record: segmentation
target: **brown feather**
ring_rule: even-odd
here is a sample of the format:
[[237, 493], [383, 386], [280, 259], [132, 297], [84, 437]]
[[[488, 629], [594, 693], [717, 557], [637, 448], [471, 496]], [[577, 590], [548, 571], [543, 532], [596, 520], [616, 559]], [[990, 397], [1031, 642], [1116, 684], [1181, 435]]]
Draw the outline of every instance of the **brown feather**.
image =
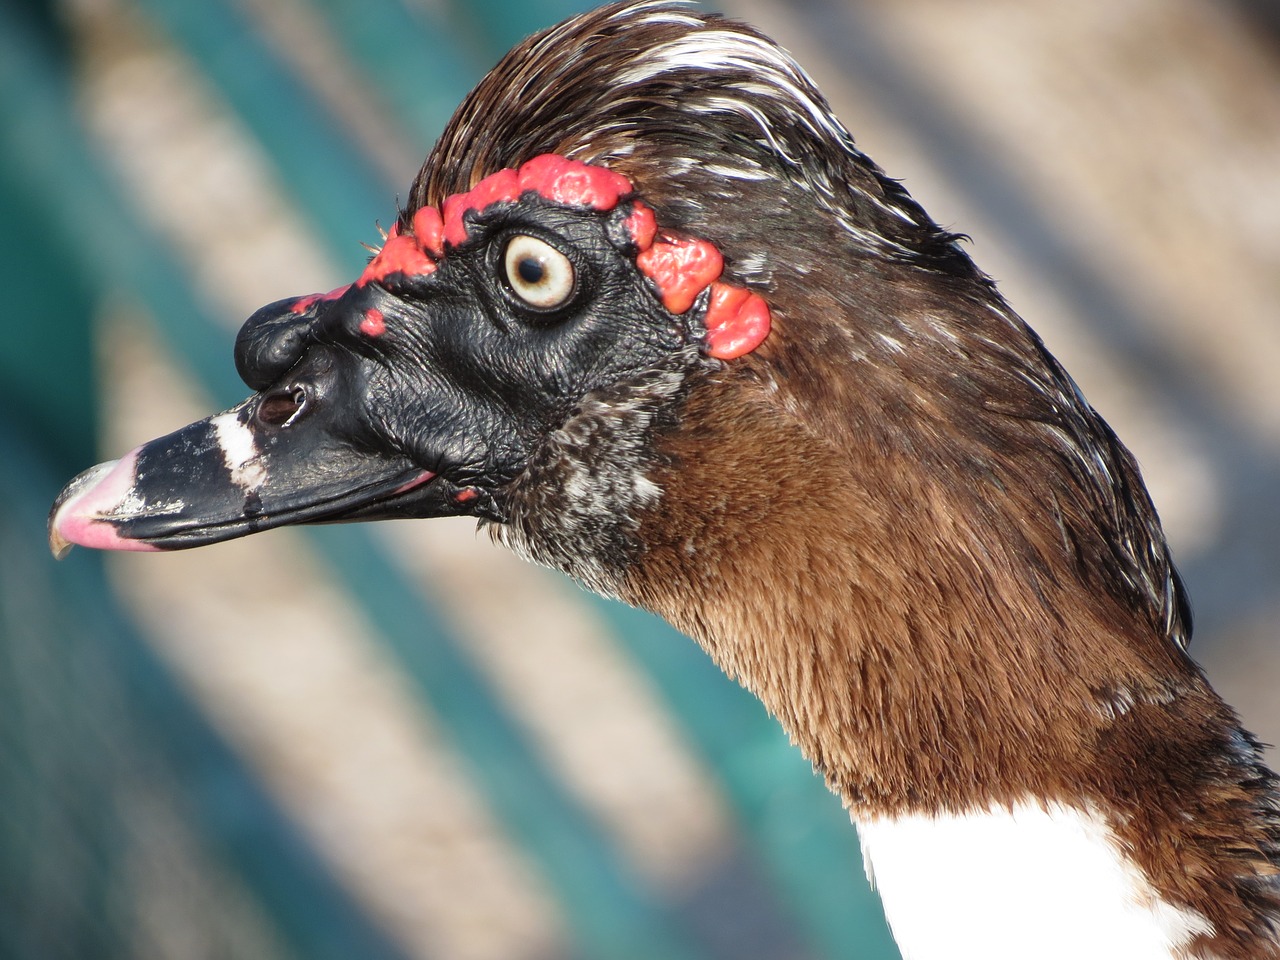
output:
[[[745, 25], [647, 1], [609, 6], [531, 38], [510, 54], [462, 105], [415, 182], [408, 212], [471, 187], [484, 176], [547, 151], [605, 165], [628, 176], [664, 226], [712, 240], [725, 256], [727, 277], [764, 295], [773, 310], [773, 333], [755, 353], [731, 363], [693, 363], [667, 414], [644, 421], [647, 477], [662, 491], [613, 530], [631, 546], [588, 573], [544, 525], [540, 473], [517, 480], [514, 541], [532, 555], [664, 616], [705, 646], [718, 663], [763, 700], [856, 816], [969, 810], [1026, 799], [1097, 804], [1163, 898], [1203, 913], [1215, 929], [1191, 946], [1196, 956], [1276, 957], [1280, 823], [1275, 778], [1261, 763], [1258, 747], [1184, 652], [1191, 630], [1189, 607], [1135, 461], [1053, 358], [948, 233], [857, 149], [813, 85], [786, 55]], [[550, 447], [542, 468], [564, 456], [564, 445]]]

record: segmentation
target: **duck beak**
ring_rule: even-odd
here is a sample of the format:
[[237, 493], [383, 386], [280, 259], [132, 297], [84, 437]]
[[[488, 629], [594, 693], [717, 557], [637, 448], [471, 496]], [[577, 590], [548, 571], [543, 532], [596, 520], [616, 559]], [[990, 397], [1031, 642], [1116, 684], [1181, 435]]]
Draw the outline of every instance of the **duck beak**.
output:
[[202, 420], [134, 449], [119, 460], [100, 464], [74, 478], [56, 499], [49, 520], [50, 547], [61, 558], [75, 545], [111, 550], [154, 551], [199, 546], [289, 524], [405, 516], [435, 516], [458, 512], [443, 483], [432, 483], [436, 475], [400, 456], [382, 456], [362, 451], [312, 422], [266, 429], [253, 414], [263, 399], [260, 395], [223, 414]]

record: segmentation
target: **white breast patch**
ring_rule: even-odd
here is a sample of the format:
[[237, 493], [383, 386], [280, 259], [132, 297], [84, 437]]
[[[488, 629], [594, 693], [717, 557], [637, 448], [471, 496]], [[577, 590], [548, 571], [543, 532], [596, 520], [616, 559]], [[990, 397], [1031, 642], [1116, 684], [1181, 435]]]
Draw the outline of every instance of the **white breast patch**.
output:
[[890, 926], [906, 960], [1168, 960], [1195, 935], [1212, 932], [1211, 924], [1201, 914], [1163, 902], [1137, 867], [1122, 856], [1106, 820], [1093, 812], [1056, 804], [1021, 803], [1013, 808], [936, 817], [918, 816], [873, 819], [858, 823], [868, 875], [880, 892]]

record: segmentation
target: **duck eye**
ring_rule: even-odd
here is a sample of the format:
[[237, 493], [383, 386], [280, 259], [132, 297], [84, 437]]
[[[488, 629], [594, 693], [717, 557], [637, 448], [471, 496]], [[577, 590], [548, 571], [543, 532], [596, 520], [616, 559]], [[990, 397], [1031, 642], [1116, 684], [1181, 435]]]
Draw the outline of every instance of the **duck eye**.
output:
[[561, 252], [542, 240], [528, 235], [520, 235], [511, 239], [506, 248], [504, 260], [507, 282], [514, 293], [527, 304], [535, 309], [546, 310], [561, 306], [569, 299], [575, 288], [575, 273], [571, 261]]

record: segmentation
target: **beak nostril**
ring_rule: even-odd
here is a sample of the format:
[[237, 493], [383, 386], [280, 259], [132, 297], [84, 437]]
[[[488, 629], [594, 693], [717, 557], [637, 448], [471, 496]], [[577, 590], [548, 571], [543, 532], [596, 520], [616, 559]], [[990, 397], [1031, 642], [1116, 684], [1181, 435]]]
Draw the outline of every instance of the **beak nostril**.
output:
[[271, 426], [288, 426], [304, 409], [307, 402], [307, 393], [304, 387], [297, 384], [283, 389], [273, 391], [264, 396], [258, 405], [257, 418], [261, 423]]

